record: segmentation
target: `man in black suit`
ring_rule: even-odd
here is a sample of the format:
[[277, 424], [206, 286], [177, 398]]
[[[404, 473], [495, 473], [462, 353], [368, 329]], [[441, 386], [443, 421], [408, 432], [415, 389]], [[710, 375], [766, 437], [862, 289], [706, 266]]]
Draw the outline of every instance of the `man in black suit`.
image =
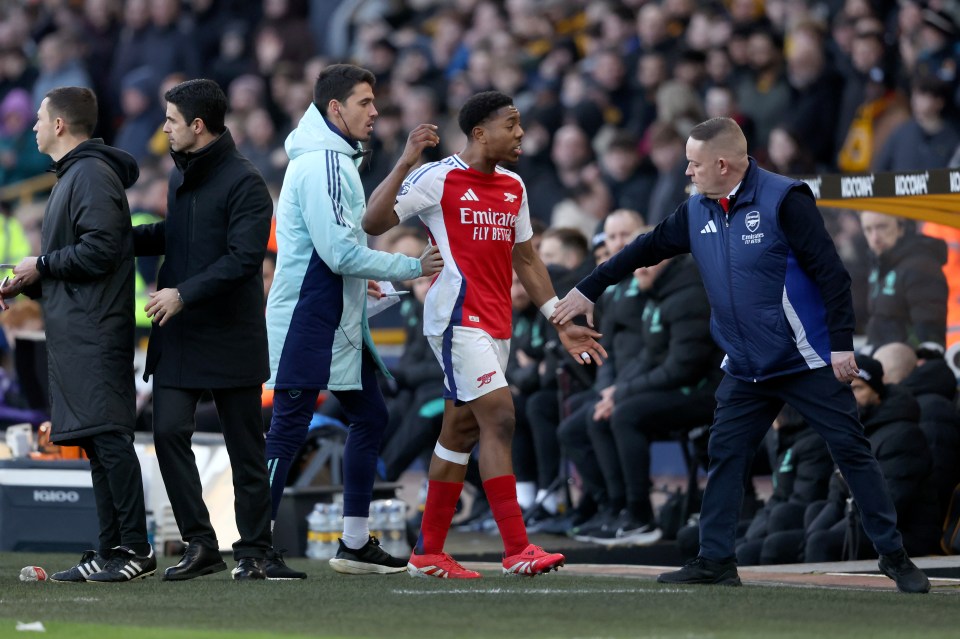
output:
[[185, 580], [226, 569], [202, 494], [202, 488], [191, 445], [197, 404], [205, 390], [213, 394], [233, 472], [236, 515], [240, 539], [233, 546], [237, 565], [233, 579], [266, 579], [265, 560], [271, 559], [270, 497], [260, 405], [261, 387], [269, 375], [261, 268], [267, 244], [273, 204], [265, 184], [257, 170], [239, 153], [225, 124], [226, 98], [217, 84], [209, 80], [190, 80], [167, 91], [164, 131], [169, 139], [176, 168], [171, 172], [168, 190], [168, 215], [164, 221], [134, 228], [136, 255], [165, 255], [165, 259], [146, 310], [154, 322], [149, 344], [145, 376], [154, 375], [154, 430], [157, 458], [180, 532], [188, 545], [181, 562], [165, 571], [164, 580]]

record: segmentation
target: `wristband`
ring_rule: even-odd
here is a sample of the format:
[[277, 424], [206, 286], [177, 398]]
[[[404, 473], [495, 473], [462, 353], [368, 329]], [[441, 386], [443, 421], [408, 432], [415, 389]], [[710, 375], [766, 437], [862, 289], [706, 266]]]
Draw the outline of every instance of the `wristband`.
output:
[[185, 305], [184, 301], [178, 289], [177, 291], [177, 298], [179, 302], [183, 305]]
[[556, 307], [559, 302], [559, 298], [555, 296], [540, 306], [540, 311], [548, 321], [554, 313]]
[[39, 256], [36, 263], [36, 270], [42, 277], [46, 277], [49, 273], [49, 268], [48, 255], [44, 254]]

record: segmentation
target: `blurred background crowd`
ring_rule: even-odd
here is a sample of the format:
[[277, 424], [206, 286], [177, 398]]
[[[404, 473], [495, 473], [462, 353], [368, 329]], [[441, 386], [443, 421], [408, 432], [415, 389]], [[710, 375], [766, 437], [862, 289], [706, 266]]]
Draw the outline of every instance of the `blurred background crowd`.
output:
[[[457, 109], [474, 93], [495, 88], [514, 97], [525, 132], [522, 157], [515, 169], [525, 181], [540, 252], [562, 295], [596, 264], [672, 212], [689, 195], [684, 146], [689, 129], [708, 117], [731, 116], [745, 129], [751, 154], [761, 166], [783, 174], [919, 170], [960, 166], [960, 2], [954, 0], [286, 0], [24, 0], [0, 2], [0, 186], [2, 190], [1, 262], [12, 263], [37, 251], [49, 160], [38, 153], [31, 128], [42, 96], [56, 85], [89, 86], [100, 98], [99, 136], [137, 157], [142, 177], [128, 193], [135, 224], [164, 217], [170, 157], [162, 127], [164, 91], [186, 78], [209, 77], [220, 83], [230, 100], [227, 124], [241, 152], [256, 165], [276, 195], [288, 160], [282, 142], [309, 106], [317, 73], [330, 62], [350, 61], [374, 71], [379, 116], [361, 174], [369, 194], [394, 165], [412, 128], [425, 121], [440, 125], [441, 146], [424, 153], [428, 162], [461, 150], [465, 138], [456, 125]], [[519, 285], [514, 285], [514, 347], [509, 374], [517, 403], [516, 463], [521, 495], [531, 523], [598, 543], [651, 543], [659, 530], [650, 502], [649, 451], [651, 441], [681, 437], [709, 422], [719, 356], [708, 334], [696, 269], [683, 257], [613, 286], [598, 307], [612, 365], [594, 379], [570, 370], [553, 350], [551, 333]], [[823, 209], [825, 220], [852, 278], [857, 325], [865, 353], [898, 343], [899, 384], [931, 362], [940, 386], [920, 386], [912, 395], [935, 394], [948, 403], [939, 426], [926, 434], [926, 457], [906, 504], [930, 481], [940, 482], [923, 527], [943, 516], [960, 464], [960, 435], [956, 407], [956, 376], [942, 356], [960, 333], [960, 230], [858, 212]], [[413, 282], [399, 313], [406, 346], [386, 384], [391, 398], [391, 424], [380, 474], [394, 480], [433, 444], [438, 433], [442, 378], [418, 330], [425, 282]], [[379, 238], [377, 247], [419, 256], [426, 237], [413, 225]], [[799, 438], [796, 416], [786, 415], [770, 446], [772, 472]], [[7, 329], [42, 327], [40, 312], [23, 303], [2, 318]], [[831, 463], [825, 470], [798, 504], [826, 498]], [[562, 507], [570, 468], [583, 494], [577, 509]], [[151, 289], [157, 264], [140, 262], [140, 295]], [[616, 532], [632, 527], [650, 534], [621, 542]], [[798, 506], [788, 524], [804, 529], [804, 509]], [[904, 420], [907, 443], [923, 417]], [[332, 402], [322, 412], [336, 419]], [[137, 319], [145, 336], [150, 322]], [[268, 258], [265, 287], [273, 270]]]

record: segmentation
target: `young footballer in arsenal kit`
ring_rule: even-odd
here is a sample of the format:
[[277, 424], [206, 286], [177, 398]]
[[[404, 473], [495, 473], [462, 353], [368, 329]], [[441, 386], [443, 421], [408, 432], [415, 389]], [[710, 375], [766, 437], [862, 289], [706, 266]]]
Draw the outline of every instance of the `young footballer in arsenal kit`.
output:
[[[464, 151], [406, 174], [418, 162], [421, 149], [438, 144], [435, 125], [422, 125], [410, 137], [419, 136], [420, 145], [412, 145], [391, 174], [371, 196], [363, 221], [364, 231], [379, 235], [402, 221], [418, 215], [428, 229], [431, 241], [439, 247], [445, 265], [432, 285], [425, 300], [424, 331], [444, 371], [446, 388], [443, 426], [430, 464], [428, 493], [420, 536], [406, 568], [411, 575], [447, 578], [477, 578], [481, 575], [460, 565], [442, 550], [463, 484], [467, 462], [475, 445], [479, 444], [479, 463], [483, 486], [504, 543], [503, 573], [531, 576], [560, 568], [565, 558], [529, 543], [517, 496], [510, 452], [516, 415], [505, 375], [511, 333], [511, 269], [547, 318], [558, 301], [546, 270], [531, 244], [532, 233], [525, 187], [518, 175], [498, 165], [518, 160], [523, 133], [519, 114], [510, 97], [498, 92], [485, 92], [470, 97], [459, 113], [459, 125], [468, 138]], [[587, 328], [568, 324], [557, 328], [561, 341], [578, 363], [601, 362], [606, 353], [596, 340], [599, 334]]]

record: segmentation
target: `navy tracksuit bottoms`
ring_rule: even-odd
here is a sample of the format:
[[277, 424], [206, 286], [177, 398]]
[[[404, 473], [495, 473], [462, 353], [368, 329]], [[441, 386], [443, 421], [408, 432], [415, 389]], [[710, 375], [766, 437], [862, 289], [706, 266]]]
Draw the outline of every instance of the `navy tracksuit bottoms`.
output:
[[717, 561], [734, 557], [737, 528], [746, 475], [750, 471], [756, 450], [784, 403], [790, 403], [825, 440], [861, 511], [863, 528], [879, 554], [888, 554], [902, 548], [902, 539], [896, 527], [896, 512], [879, 467], [859, 420], [857, 407], [851, 388], [837, 380], [830, 366], [755, 382], [740, 380], [729, 375], [725, 376], [716, 393], [717, 407], [710, 433], [708, 449], [710, 461], [700, 520], [700, 556]]

